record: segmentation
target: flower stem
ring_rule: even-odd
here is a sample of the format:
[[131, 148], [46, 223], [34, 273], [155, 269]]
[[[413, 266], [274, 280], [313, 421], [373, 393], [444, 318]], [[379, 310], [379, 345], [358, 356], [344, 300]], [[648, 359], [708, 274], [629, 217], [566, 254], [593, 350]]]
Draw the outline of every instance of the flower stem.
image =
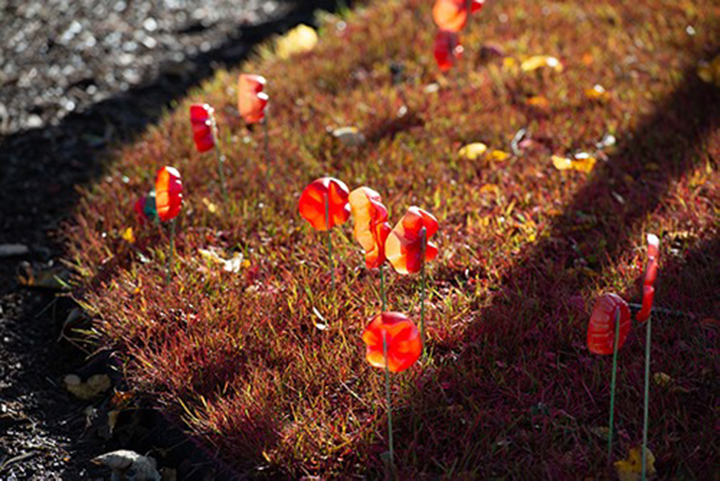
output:
[[269, 185], [272, 173], [270, 156], [269, 151], [269, 108], [265, 108], [265, 117], [263, 121], [264, 133], [264, 157], [266, 168], [268, 185]]
[[392, 412], [390, 382], [390, 376], [386, 332], [383, 331], [383, 352], [385, 364], [386, 399], [388, 412], [388, 432], [390, 465], [391, 479], [394, 472], [394, 450], [393, 437]]
[[423, 355], [425, 355], [426, 332], [425, 331], [425, 300], [426, 292], [425, 294], [426, 286], [425, 261], [426, 243], [427, 242], [426, 235], [426, 230], [424, 226], [420, 231], [421, 241], [421, 307], [421, 336]]
[[217, 157], [218, 165], [218, 170], [221, 188], [222, 194], [224, 199], [227, 204], [228, 200], [228, 197], [223, 166], [224, 158], [217, 143], [217, 139], [216, 138], [215, 147], [215, 152]]
[[642, 481], [646, 480], [647, 459], [646, 461], [647, 453], [648, 430], [649, 414], [649, 393], [651, 350], [651, 325], [652, 317], [650, 316], [647, 321], [646, 334], [645, 370], [644, 402], [643, 421], [643, 433], [642, 456], [642, 473], [641, 477]]
[[166, 283], [169, 284], [171, 280], [172, 276], [172, 272], [174, 253], [175, 247], [174, 243], [175, 227], [175, 219], [170, 219], [170, 243], [169, 252], [166, 263]]
[[381, 300], [382, 312], [386, 312], [386, 298], [385, 291], [384, 266], [381, 264], [379, 268], [380, 272], [380, 294]]
[[613, 359], [611, 381], [610, 413], [609, 418], [608, 451], [608, 462], [612, 461], [612, 450], [614, 426], [614, 410], [616, 386], [617, 364], [620, 323], [620, 309], [617, 309], [615, 315], [615, 335], [613, 347]]
[[335, 291], [335, 286], [334, 265], [332, 253], [331, 229], [330, 226], [329, 199], [327, 193], [324, 194], [325, 208], [325, 225], [327, 232], [327, 245], [331, 278], [331, 282], [332, 290]]

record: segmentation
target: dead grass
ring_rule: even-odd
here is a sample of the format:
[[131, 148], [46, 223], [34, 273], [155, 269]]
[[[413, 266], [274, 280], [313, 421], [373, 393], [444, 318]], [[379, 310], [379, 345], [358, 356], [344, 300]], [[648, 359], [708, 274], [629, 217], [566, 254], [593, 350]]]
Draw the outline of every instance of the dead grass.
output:
[[[88, 191], [67, 234], [83, 301], [96, 315], [95, 333], [100, 344], [118, 350], [128, 380], [142, 392], [149, 393], [242, 472], [252, 475], [378, 476], [383, 470], [379, 455], [387, 449], [382, 374], [365, 364], [360, 334], [367, 320], [379, 310], [377, 273], [366, 271], [349, 224], [335, 231], [338, 289], [330, 291], [323, 242], [297, 214], [297, 200], [306, 183], [326, 173], [342, 179], [352, 188], [365, 184], [382, 193], [395, 223], [411, 203], [431, 211], [440, 221], [440, 255], [430, 268], [429, 360], [394, 378], [397, 465], [402, 477], [554, 479], [606, 476], [605, 440], [595, 432], [607, 424], [610, 359], [591, 355], [585, 345], [587, 319], [594, 297], [609, 289], [637, 302], [645, 232], [660, 235], [662, 256], [656, 305], [695, 313], [700, 317], [655, 316], [652, 370], [673, 378], [667, 387], [652, 386], [650, 441], [661, 477], [708, 479], [717, 463], [717, 437], [714, 431], [717, 369], [717, 322], [718, 308], [718, 154], [720, 150], [717, 90], [695, 77], [696, 63], [717, 53], [718, 8], [704, 2], [669, 0], [536, 2], [529, 0], [489, 3], [462, 37], [467, 52], [458, 68], [443, 78], [433, 63], [430, 1], [397, 0], [375, 3], [343, 20], [328, 18], [316, 50], [284, 62], [270, 57], [250, 62], [242, 70], [266, 76], [270, 98], [270, 163], [263, 160], [262, 130], [247, 131], [236, 112], [234, 89], [237, 72], [221, 72], [133, 145], [123, 146], [104, 180]], [[183, 175], [187, 203], [179, 219], [175, 276], [168, 286], [163, 279], [168, 236], [152, 226], [138, 227], [131, 210], [135, 199], [149, 189], [157, 167], [174, 164]], [[620, 355], [617, 459], [641, 441], [643, 329], [635, 325]], [[222, 205], [213, 156], [194, 152], [187, 110], [197, 100], [215, 106], [228, 165], [231, 203]], [[598, 153], [599, 163], [591, 174], [556, 172], [549, 157], [589, 150], [608, 133], [616, 136], [619, 144]], [[532, 135], [522, 152], [503, 162], [460, 159], [456, 151], [465, 143], [480, 141], [510, 153], [513, 136], [523, 127]], [[419, 319], [417, 279], [389, 275], [389, 306]], [[542, 53], [560, 58], [565, 70], [522, 72], [500, 58], [481, 55], [481, 46], [493, 45], [515, 60]], [[238, 274], [223, 272], [197, 252], [211, 246], [243, 253], [249, 264]], [[355, 125], [369, 138], [363, 147], [344, 147], [332, 139], [326, 129]], [[583, 92], [599, 83], [610, 92], [607, 101], [590, 101]], [[403, 83], [392, 85], [391, 62], [403, 65]], [[126, 227], [135, 226], [137, 243], [131, 247], [120, 236]], [[547, 98], [547, 106], [528, 106], [529, 97]], [[206, 202], [217, 203], [221, 212], [211, 213]], [[269, 166], [274, 174], [268, 187], [265, 172]]]

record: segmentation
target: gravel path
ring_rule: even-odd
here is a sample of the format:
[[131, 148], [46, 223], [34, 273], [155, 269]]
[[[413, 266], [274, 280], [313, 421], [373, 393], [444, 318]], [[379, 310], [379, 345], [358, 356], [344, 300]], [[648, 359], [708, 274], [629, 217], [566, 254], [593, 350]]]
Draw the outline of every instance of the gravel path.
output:
[[[161, 115], [162, 110], [221, 66], [237, 64], [248, 52], [250, 47], [273, 33], [283, 31], [299, 23], [312, 23], [315, 8], [333, 8], [335, 1], [271, 0], [140, 1], [134, 0], [0, 0], [0, 244], [21, 244], [29, 248], [28, 254], [11, 257], [0, 256], [0, 480], [31, 479], [104, 479], [108, 473], [88, 463], [92, 457], [119, 447], [142, 450], [133, 437], [104, 439], [88, 422], [92, 407], [102, 411], [104, 400], [93, 404], [74, 399], [61, 386], [64, 375], [75, 372], [85, 374], [107, 371], [107, 359], [88, 359], [84, 353], [58, 337], [73, 302], [52, 292], [19, 287], [16, 272], [28, 265], [36, 271], [58, 265], [62, 255], [61, 241], [54, 233], [76, 202], [76, 187], [90, 183], [102, 174], [102, 161], [110, 147], [141, 132]], [[174, 466], [181, 477], [200, 479], [213, 469]]]

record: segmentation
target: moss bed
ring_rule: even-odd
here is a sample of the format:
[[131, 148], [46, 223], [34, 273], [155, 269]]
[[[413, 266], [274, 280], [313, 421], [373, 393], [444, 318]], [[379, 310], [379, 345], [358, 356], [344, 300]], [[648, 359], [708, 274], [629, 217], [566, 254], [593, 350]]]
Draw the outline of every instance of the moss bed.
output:
[[[298, 195], [310, 181], [325, 174], [338, 177], [352, 189], [365, 184], [381, 193], [394, 226], [410, 204], [431, 211], [440, 222], [438, 258], [429, 265], [428, 358], [393, 378], [396, 463], [400, 478], [445, 476], [568, 479], [607, 474], [606, 441], [611, 357], [590, 354], [585, 341], [589, 313], [598, 294], [611, 291], [638, 303], [647, 232], [661, 237], [661, 263], [655, 305], [695, 315], [655, 315], [652, 372], [670, 377], [651, 386], [649, 445], [660, 477], [709, 479], [717, 465], [716, 405], [719, 268], [717, 165], [720, 143], [718, 90], [698, 77], [697, 66], [717, 53], [719, 10], [709, 2], [670, 0], [536, 2], [532, 0], [489, 2], [461, 35], [466, 52], [454, 70], [441, 75], [433, 58], [434, 25], [429, 0], [374, 1], [343, 17], [326, 17], [316, 49], [283, 60], [266, 52], [247, 62], [240, 70], [265, 76], [270, 97], [269, 160], [264, 157], [262, 128], [248, 129], [237, 113], [235, 88], [238, 71], [218, 73], [133, 144], [119, 147], [104, 177], [88, 191], [66, 233], [77, 285], [76, 296], [96, 318], [90, 337], [99, 349], [113, 348], [136, 397], [166, 410], [240, 472], [252, 476], [381, 476], [387, 443], [383, 374], [365, 363], [361, 334], [369, 318], [379, 312], [377, 272], [368, 272], [349, 223], [334, 231], [337, 289], [330, 289], [324, 240], [297, 214]], [[642, 423], [644, 328], [636, 323], [619, 355], [616, 460], [641, 441]], [[158, 167], [175, 165], [184, 177], [185, 205], [178, 219], [173, 279], [166, 285], [167, 231], [136, 221], [132, 204], [151, 188]], [[187, 111], [193, 101], [215, 106], [231, 201], [222, 202], [214, 156], [195, 152]], [[388, 306], [419, 320], [418, 276], [388, 275]], [[557, 171], [550, 156], [570, 157], [581, 150], [598, 159], [592, 172]], [[227, 272], [198, 253], [200, 248], [244, 255], [240, 272]], [[505, 161], [486, 155], [471, 160], [458, 154], [459, 148], [474, 141], [511, 154]], [[523, 71], [519, 65], [534, 54], [555, 56], [563, 67]], [[327, 132], [355, 125], [367, 140], [361, 145], [344, 145]], [[597, 99], [586, 91], [599, 84], [607, 91]], [[128, 226], [134, 228], [134, 245], [122, 238]], [[521, 128], [528, 132], [521, 142], [512, 142]]]

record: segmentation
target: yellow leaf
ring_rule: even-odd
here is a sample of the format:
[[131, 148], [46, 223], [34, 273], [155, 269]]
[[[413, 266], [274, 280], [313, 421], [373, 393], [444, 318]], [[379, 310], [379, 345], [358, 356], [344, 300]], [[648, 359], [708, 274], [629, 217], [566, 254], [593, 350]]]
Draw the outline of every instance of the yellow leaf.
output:
[[499, 187], [495, 184], [484, 184], [480, 189], [481, 194], [482, 193], [494, 193], [495, 195], [499, 195], [500, 191]]
[[653, 374], [653, 379], [656, 384], [662, 387], [666, 387], [667, 386], [672, 382], [672, 378], [667, 374], [662, 372], [658, 372]]
[[563, 72], [563, 67], [560, 61], [556, 57], [542, 55], [538, 55], [529, 58], [521, 63], [521, 70], [524, 72], [528, 72], [543, 68], [550, 68], [558, 72]]
[[202, 201], [203, 203], [211, 214], [214, 214], [218, 212], [218, 206], [206, 198], [203, 198]]
[[535, 96], [528, 98], [526, 101], [527, 105], [543, 108], [545, 108], [549, 107], [550, 103], [546, 97], [542, 96]]
[[496, 161], [499, 162], [504, 161], [510, 158], [511, 154], [508, 153], [500, 150], [493, 150], [487, 155], [488, 160], [492, 161]]
[[[632, 481], [641, 479], [642, 465], [642, 460], [641, 447], [632, 447], [629, 452], [628, 458], [614, 463], [618, 476], [621, 481]], [[646, 457], [647, 464], [646, 469], [647, 476], [653, 476], [656, 471], [654, 466], [655, 458], [652, 452], [647, 448]]]
[[306, 25], [301, 24], [277, 40], [275, 48], [276, 53], [279, 58], [284, 59], [288, 58], [293, 55], [310, 51], [315, 47], [318, 42], [318, 35], [314, 29]]
[[720, 87], [720, 55], [716, 55], [712, 61], [701, 61], [698, 66], [697, 70], [697, 74], [701, 80], [707, 83], [713, 84], [718, 87]]
[[470, 160], [475, 160], [486, 152], [488, 148], [486, 144], [478, 142], [463, 146], [459, 151], [459, 155]]
[[610, 95], [605, 88], [598, 84], [597, 84], [590, 88], [585, 90], [586, 97], [592, 100], [605, 101], [609, 100]]
[[568, 170], [573, 170], [581, 172], [588, 173], [592, 171], [597, 161], [595, 158], [585, 153], [581, 153], [576, 155], [574, 160], [567, 158], [555, 155], [552, 156], [552, 161], [553, 165], [556, 169], [561, 171]]
[[132, 227], [128, 227], [128, 228], [124, 230], [122, 234], [122, 238], [126, 241], [131, 244], [134, 244], [136, 241]]
[[516, 70], [517, 66], [517, 60], [511, 57], [504, 57], [503, 60], [502, 69], [505, 71], [511, 71]]

